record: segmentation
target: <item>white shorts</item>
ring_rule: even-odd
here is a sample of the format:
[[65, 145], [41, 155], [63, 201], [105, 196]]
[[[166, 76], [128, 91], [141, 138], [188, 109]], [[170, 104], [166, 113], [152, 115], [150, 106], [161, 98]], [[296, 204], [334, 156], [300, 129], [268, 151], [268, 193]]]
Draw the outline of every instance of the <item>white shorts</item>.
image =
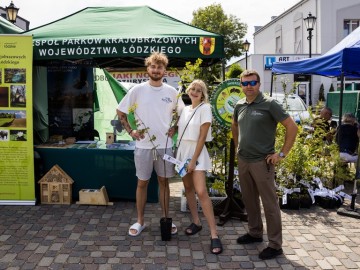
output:
[[[165, 149], [156, 149], [155, 152], [151, 149], [145, 149], [135, 148], [134, 154], [134, 158], [136, 170], [136, 175], [139, 180], [149, 180], [154, 169], [158, 176], [167, 178], [174, 177], [175, 173], [174, 165], [171, 163], [164, 160], [163, 157], [165, 153]], [[173, 156], [172, 148], [166, 148], [166, 154]], [[156, 160], [154, 160], [154, 152], [156, 156]]]
[[[181, 141], [180, 146], [177, 151], [177, 155], [176, 159], [183, 161], [187, 159], [192, 157], [195, 151], [197, 143], [197, 141], [196, 141], [185, 140]], [[212, 164], [206, 147], [205, 144], [197, 160], [198, 161], [198, 165], [196, 166], [195, 170], [207, 171], [212, 169]]]

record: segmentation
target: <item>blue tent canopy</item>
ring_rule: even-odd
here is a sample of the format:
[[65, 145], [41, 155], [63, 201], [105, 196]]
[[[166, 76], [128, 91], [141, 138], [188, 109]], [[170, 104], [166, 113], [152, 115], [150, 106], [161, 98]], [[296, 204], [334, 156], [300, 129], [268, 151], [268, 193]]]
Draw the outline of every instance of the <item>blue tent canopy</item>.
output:
[[[339, 115], [342, 115], [343, 100], [344, 78], [347, 77], [360, 77], [360, 27], [359, 27], [347, 36], [325, 54], [317, 58], [313, 58], [281, 63], [277, 62], [273, 63], [272, 70], [272, 74], [297, 74], [318, 75], [332, 77], [337, 76], [341, 78], [341, 84], [339, 106]], [[339, 124], [341, 124], [341, 118], [339, 118]]]
[[322, 56], [315, 58], [304, 59], [296, 61], [286, 62], [274, 62], [272, 68], [272, 72], [276, 74], [301, 74], [318, 75], [332, 77], [336, 76], [355, 77], [360, 77], [360, 27], [359, 27], [347, 36], [344, 39]]

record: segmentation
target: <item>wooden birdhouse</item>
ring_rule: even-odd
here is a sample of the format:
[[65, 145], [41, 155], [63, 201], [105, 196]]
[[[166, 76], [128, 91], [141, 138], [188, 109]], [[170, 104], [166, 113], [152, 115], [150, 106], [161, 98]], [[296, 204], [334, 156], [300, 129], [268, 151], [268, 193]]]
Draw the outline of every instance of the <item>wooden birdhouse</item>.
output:
[[72, 178], [61, 169], [58, 165], [54, 165], [38, 182], [40, 186], [41, 204], [72, 204], [72, 186], [73, 182]]

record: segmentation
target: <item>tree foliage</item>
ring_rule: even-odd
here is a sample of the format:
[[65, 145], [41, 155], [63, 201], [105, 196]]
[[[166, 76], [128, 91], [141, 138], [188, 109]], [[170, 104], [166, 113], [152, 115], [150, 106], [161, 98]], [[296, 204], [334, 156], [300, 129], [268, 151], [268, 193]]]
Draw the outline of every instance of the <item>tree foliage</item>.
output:
[[242, 46], [243, 41], [242, 40], [246, 33], [247, 28], [246, 24], [241, 22], [238, 18], [233, 15], [226, 15], [221, 5], [219, 4], [212, 4], [212, 5], [199, 9], [193, 12], [193, 19], [191, 23], [193, 25], [208, 31], [223, 35], [224, 37], [224, 41], [225, 59], [229, 60], [233, 57], [237, 57], [242, 55]]
[[178, 84], [186, 88], [194, 79], [203, 79], [202, 75], [201, 74], [201, 68], [200, 68], [202, 61], [203, 60], [199, 58], [194, 62], [196, 63], [186, 62], [186, 63], [184, 68], [180, 71], [176, 68], [172, 68], [172, 71], [175, 71], [179, 76], [181, 80]]
[[239, 64], [232, 64], [229, 69], [228, 72], [227, 71], [225, 75], [226, 79], [236, 78], [239, 78], [241, 73], [243, 72], [243, 70]]
[[324, 86], [323, 83], [322, 83], [319, 90], [319, 99], [317, 100], [322, 101], [326, 101], [325, 94]]

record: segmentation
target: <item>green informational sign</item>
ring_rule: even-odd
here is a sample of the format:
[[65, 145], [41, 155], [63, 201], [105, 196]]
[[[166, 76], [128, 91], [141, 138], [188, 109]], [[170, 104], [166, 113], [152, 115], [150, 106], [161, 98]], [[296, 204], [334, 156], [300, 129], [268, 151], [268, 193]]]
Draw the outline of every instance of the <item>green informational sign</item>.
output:
[[[51, 23], [31, 30], [25, 33], [33, 35], [34, 61], [66, 59], [92, 59], [99, 64], [105, 59], [106, 65], [113, 67], [115, 60], [124, 61], [123, 66], [130, 67], [135, 66], [134, 61], [139, 65], [144, 66], [143, 59], [139, 62], [137, 58], [146, 57], [155, 51], [165, 53], [170, 59], [175, 58], [195, 59], [200, 58], [205, 62], [218, 61], [224, 57], [224, 41], [223, 36], [184, 23], [146, 6], [137, 7], [89, 7]], [[115, 59], [109, 61], [108, 57]], [[175, 65], [172, 60], [170, 64]]]
[[231, 126], [233, 111], [234, 113], [234, 108], [239, 99], [243, 98], [245, 96], [240, 85], [240, 79], [230, 79], [225, 81], [218, 85], [214, 92], [211, 99], [211, 103], [214, 117], [217, 121], [225, 127], [229, 127]]
[[26, 205], [35, 205], [34, 161], [33, 138], [33, 99], [32, 83], [33, 73], [32, 58], [33, 54], [32, 47], [32, 36], [6, 35], [0, 35], [1, 60], [0, 61], [0, 151], [1, 155], [0, 164], [0, 204], [6, 204], [15, 205], [19, 204]]

